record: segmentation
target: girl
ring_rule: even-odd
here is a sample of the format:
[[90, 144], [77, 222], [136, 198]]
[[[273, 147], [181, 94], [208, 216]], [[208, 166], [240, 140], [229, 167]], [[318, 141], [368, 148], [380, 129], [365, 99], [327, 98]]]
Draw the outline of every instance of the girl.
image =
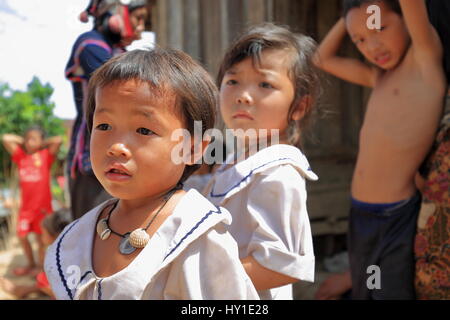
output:
[[[233, 132], [240, 143], [247, 145], [241, 157], [233, 153], [217, 172], [204, 192], [214, 204], [223, 206], [231, 212], [233, 220], [229, 230], [238, 243], [241, 261], [259, 293], [260, 299], [292, 299], [292, 283], [301, 280], [314, 282], [314, 257], [311, 232], [306, 205], [306, 180], [318, 180], [312, 171], [306, 158], [299, 149], [301, 132], [312, 113], [318, 90], [318, 77], [310, 59], [316, 47], [312, 38], [300, 35], [296, 36], [287, 29], [271, 24], [264, 24], [251, 29], [237, 40], [227, 52], [220, 68], [218, 79], [220, 86], [220, 111], [227, 128]], [[251, 155], [255, 145], [270, 140], [270, 146]], [[267, 136], [268, 129], [276, 135]], [[237, 163], [232, 164], [233, 158], [237, 158]], [[252, 138], [252, 132], [257, 134]]]
[[155, 49], [150, 51], [138, 50], [113, 58], [96, 71], [90, 81], [87, 111], [87, 124], [91, 134], [91, 159], [94, 173], [102, 185], [114, 198], [96, 207], [67, 227], [47, 253], [45, 269], [57, 299], [236, 299], [257, 298], [257, 294], [239, 261], [236, 243], [225, 230], [225, 224], [230, 223], [230, 215], [226, 210], [213, 205], [193, 189], [186, 193], [181, 185], [198, 166], [194, 164], [200, 159], [208, 142], [200, 141], [199, 145], [188, 139], [191, 149], [200, 151], [179, 164], [173, 157], [173, 152], [180, 144], [180, 139], [173, 139], [174, 133], [179, 130], [193, 132], [194, 121], [201, 121], [203, 133], [213, 125], [217, 90], [207, 73], [187, 55], [177, 51]]

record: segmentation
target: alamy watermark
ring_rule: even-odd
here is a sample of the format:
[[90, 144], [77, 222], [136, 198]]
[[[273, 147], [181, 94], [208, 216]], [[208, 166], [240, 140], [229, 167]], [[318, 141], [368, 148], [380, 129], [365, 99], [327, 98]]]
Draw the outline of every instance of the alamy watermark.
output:
[[367, 9], [367, 14], [371, 14], [367, 20], [367, 28], [370, 30], [380, 30], [381, 28], [381, 10], [379, 6], [377, 5], [369, 5]]
[[[246, 158], [271, 145], [279, 144], [280, 140], [280, 135], [278, 129], [269, 130], [265, 129], [249, 129], [245, 130], [241, 129], [226, 129], [224, 132], [215, 128], [209, 129], [202, 135], [202, 121], [195, 121], [193, 135], [186, 129], [181, 128], [174, 131], [171, 137], [172, 141], [180, 141], [172, 150], [171, 159], [174, 164], [191, 163], [194, 155], [200, 154], [204, 151], [203, 157], [196, 157], [195, 164], [200, 164], [204, 163], [209, 165], [216, 164], [224, 164], [226, 153], [235, 153], [235, 159]], [[202, 141], [206, 142], [211, 141], [205, 151], [201, 150], [202, 146]]]
[[366, 273], [371, 275], [367, 278], [366, 284], [368, 289], [371, 290], [380, 290], [381, 288], [381, 270], [379, 266], [375, 265], [370, 265], [367, 269]]

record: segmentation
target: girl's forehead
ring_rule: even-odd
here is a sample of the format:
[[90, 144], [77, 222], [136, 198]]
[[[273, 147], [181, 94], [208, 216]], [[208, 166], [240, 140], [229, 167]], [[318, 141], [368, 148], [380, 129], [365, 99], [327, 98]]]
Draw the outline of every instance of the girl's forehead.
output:
[[269, 48], [263, 50], [259, 56], [249, 56], [240, 61], [239, 61], [234, 64], [227, 70], [226, 74], [232, 74], [240, 72], [243, 69], [250, 67], [256, 71], [260, 73], [265, 73], [275, 69], [288, 69], [292, 63], [293, 55], [293, 49], [275, 49]]

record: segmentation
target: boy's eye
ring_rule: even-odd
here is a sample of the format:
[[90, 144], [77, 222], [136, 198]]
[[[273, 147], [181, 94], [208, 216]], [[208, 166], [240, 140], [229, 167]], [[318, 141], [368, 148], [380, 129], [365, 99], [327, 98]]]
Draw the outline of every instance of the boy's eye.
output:
[[229, 80], [225, 83], [228, 85], [233, 85], [237, 84], [237, 81], [235, 80]]
[[364, 41], [364, 39], [359, 39], [354, 41], [355, 45], [359, 45], [363, 43]]
[[154, 132], [146, 128], [139, 128], [135, 131], [138, 133], [144, 135], [150, 135], [154, 134]]
[[377, 29], [377, 32], [381, 32], [385, 30], [387, 28], [385, 26], [381, 26], [380, 29]]
[[96, 129], [98, 130], [105, 131], [111, 128], [112, 127], [107, 124], [101, 124], [97, 126]]
[[262, 82], [261, 84], [260, 82], [260, 87], [270, 89], [274, 88], [270, 83], [266, 82]]

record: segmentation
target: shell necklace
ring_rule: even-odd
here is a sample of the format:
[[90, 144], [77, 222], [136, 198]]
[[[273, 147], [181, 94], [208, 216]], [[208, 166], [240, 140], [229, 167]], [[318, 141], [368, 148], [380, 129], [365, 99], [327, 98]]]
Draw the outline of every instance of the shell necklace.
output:
[[163, 204], [158, 210], [151, 220], [145, 228], [139, 228], [134, 230], [134, 231], [121, 234], [115, 231], [110, 227], [109, 222], [112, 213], [118, 204], [119, 200], [114, 203], [108, 214], [107, 218], [101, 219], [98, 223], [96, 229], [97, 233], [101, 240], [107, 240], [111, 234], [111, 233], [122, 238], [119, 244], [119, 249], [120, 253], [124, 255], [128, 255], [134, 252], [138, 248], [144, 248], [150, 240], [150, 236], [147, 232], [147, 230], [167, 203], [171, 197], [178, 189], [174, 189], [169, 192], [164, 198], [165, 202]]

